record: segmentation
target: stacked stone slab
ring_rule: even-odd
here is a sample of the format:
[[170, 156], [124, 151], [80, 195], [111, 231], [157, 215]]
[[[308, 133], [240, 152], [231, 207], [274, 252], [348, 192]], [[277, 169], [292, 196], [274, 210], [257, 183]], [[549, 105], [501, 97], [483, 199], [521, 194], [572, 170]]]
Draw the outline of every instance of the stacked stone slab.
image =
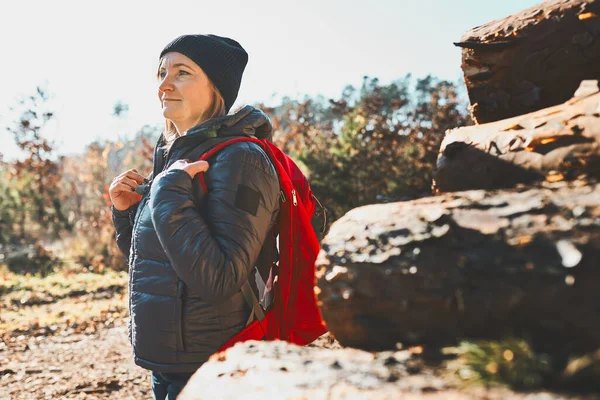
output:
[[583, 181], [567, 182], [563, 181], [536, 187], [507, 190], [477, 190], [451, 193], [405, 202], [364, 206], [351, 211], [333, 224], [324, 242], [318, 265], [318, 296], [323, 316], [329, 329], [342, 345], [371, 350], [391, 349], [398, 343], [405, 345], [430, 344], [440, 345], [452, 343], [461, 338], [500, 338], [513, 335], [529, 338], [536, 348], [546, 351], [585, 351], [600, 347], [600, 293], [597, 288], [600, 279], [600, 185]]
[[598, 1], [549, 1], [512, 16], [471, 30], [457, 45], [463, 47], [463, 69], [475, 120], [481, 124], [448, 131], [442, 144], [435, 174], [434, 191], [437, 196], [404, 202], [367, 206], [352, 210], [334, 224], [325, 240], [318, 264], [318, 298], [329, 329], [343, 345], [372, 350], [391, 349], [397, 344], [445, 344], [461, 338], [499, 338], [514, 334], [529, 339], [535, 347], [548, 351], [585, 351], [600, 348], [600, 293], [596, 288], [600, 278], [600, 185], [595, 183], [600, 174], [600, 94], [597, 81], [589, 80], [600, 74], [600, 38]]
[[466, 33], [455, 45], [462, 48], [462, 67], [474, 118], [479, 123], [492, 122], [524, 114], [565, 102], [569, 99], [582, 80], [600, 79], [600, 2], [593, 0], [550, 0], [505, 18], [476, 27]]
[[457, 128], [448, 132], [442, 142], [435, 172], [433, 185], [435, 193], [475, 189], [509, 188], [521, 183], [528, 184], [543, 181], [571, 180], [583, 177], [600, 178], [600, 92], [598, 88], [598, 81], [583, 81], [575, 96], [564, 103], [524, 115], [486, 124]]

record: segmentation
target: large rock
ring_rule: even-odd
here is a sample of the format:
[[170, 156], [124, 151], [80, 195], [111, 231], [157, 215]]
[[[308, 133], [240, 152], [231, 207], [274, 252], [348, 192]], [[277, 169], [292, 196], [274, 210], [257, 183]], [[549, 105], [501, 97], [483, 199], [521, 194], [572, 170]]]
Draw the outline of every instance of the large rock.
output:
[[462, 48], [462, 67], [471, 104], [472, 114], [477, 123], [486, 123], [524, 114], [561, 103], [569, 99], [583, 79], [600, 79], [600, 1], [588, 0], [550, 0], [505, 18], [476, 27], [466, 33], [455, 45]]
[[179, 396], [178, 400], [220, 399], [225, 400], [265, 400], [269, 399], [310, 400], [394, 400], [398, 399], [461, 400], [471, 399], [512, 400], [597, 399], [597, 397], [584, 397], [544, 393], [517, 393], [505, 388], [488, 389], [481, 387], [459, 388], [458, 382], [442, 374], [435, 368], [427, 365], [419, 355], [412, 350], [391, 351], [371, 353], [354, 349], [341, 349], [331, 350], [314, 347], [302, 347], [282, 342], [260, 342], [253, 341], [238, 344], [222, 353], [216, 354], [195, 373]]
[[530, 183], [547, 179], [551, 180], [574, 179], [583, 174], [593, 177], [600, 177], [600, 95], [597, 81], [584, 81], [573, 98], [566, 103], [525, 115], [487, 124], [459, 128], [449, 131], [442, 142], [434, 176], [434, 192], [445, 192], [475, 189], [487, 189], [512, 187], [519, 183]]
[[455, 367], [439, 365], [422, 354], [423, 347], [373, 353], [348, 348], [331, 350], [314, 346], [301, 347], [283, 342], [262, 342], [253, 341], [238, 344], [222, 353], [216, 354], [195, 373], [177, 400], [221, 399], [226, 400], [268, 400], [272, 399], [307, 400], [369, 400], [373, 399], [386, 400], [406, 399], [453, 400], [479, 399], [498, 400], [599, 400], [599, 396], [589, 395], [552, 394], [546, 391], [535, 393], [516, 393], [504, 387], [467, 386], [455, 376]]
[[[252, 341], [238, 344], [224, 352], [216, 355], [199, 369], [179, 396], [177, 400], [224, 399], [375, 399], [381, 399], [416, 398], [423, 392], [431, 393], [445, 388], [443, 381], [429, 372], [411, 379], [410, 353], [406, 351], [390, 352], [374, 354], [354, 349], [329, 350], [316, 347], [301, 347], [280, 341], [274, 342], [262, 342]], [[463, 396], [456, 398], [470, 398]]]
[[600, 185], [577, 181], [548, 184], [544, 187], [501, 191], [472, 191], [453, 193], [411, 201], [367, 206], [354, 209], [333, 224], [322, 244], [323, 249], [318, 260], [318, 298], [323, 316], [329, 329], [342, 345], [372, 350], [393, 348], [397, 344], [448, 343], [461, 337], [482, 338], [497, 338], [512, 334], [528, 337], [538, 349], [576, 351], [600, 348], [600, 292], [598, 288], [600, 277]]

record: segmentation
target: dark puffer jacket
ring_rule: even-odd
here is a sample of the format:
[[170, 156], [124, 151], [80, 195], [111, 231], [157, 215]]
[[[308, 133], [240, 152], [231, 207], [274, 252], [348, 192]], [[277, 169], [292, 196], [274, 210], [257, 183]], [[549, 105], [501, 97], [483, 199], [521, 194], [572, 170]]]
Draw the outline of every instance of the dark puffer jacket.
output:
[[257, 144], [245, 142], [230, 145], [209, 159], [210, 169], [204, 174], [209, 193], [203, 193], [196, 177], [193, 181], [184, 170], [166, 170], [177, 159], [196, 160], [201, 154], [222, 141], [241, 136], [271, 137], [271, 125], [267, 115], [249, 105], [234, 115], [208, 121], [192, 129], [175, 141], [169, 152], [162, 150], [163, 137], [159, 140], [154, 153], [153, 179], [139, 204], [126, 211], [112, 210], [118, 245], [129, 260], [129, 295], [130, 322], [129, 333], [136, 365], [158, 372], [190, 372], [195, 370], [229, 339], [245, 327], [250, 314], [250, 309], [239, 289], [247, 279], [278, 213], [280, 188], [275, 170], [263, 150]]

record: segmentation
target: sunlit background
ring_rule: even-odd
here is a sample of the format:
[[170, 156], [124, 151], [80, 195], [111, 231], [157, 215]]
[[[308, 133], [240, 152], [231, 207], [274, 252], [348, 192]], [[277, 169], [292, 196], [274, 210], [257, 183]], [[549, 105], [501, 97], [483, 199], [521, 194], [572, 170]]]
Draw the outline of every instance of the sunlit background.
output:
[[[53, 97], [51, 104], [56, 116], [47, 127], [46, 136], [54, 140], [59, 154], [82, 152], [86, 144], [96, 139], [129, 138], [145, 124], [154, 125], [162, 121], [156, 94], [155, 70], [158, 56], [163, 46], [179, 35], [187, 33], [213, 33], [237, 39], [249, 53], [249, 61], [235, 108], [245, 104], [259, 102], [274, 104], [284, 96], [299, 98], [308, 95], [339, 96], [346, 85], [360, 85], [364, 74], [386, 83], [410, 73], [416, 78], [429, 74], [452, 81], [460, 80], [460, 49], [453, 46], [467, 30], [537, 4], [537, 0], [506, 0], [497, 2], [474, 0], [423, 0], [417, 1], [385, 0], [357, 3], [339, 0], [274, 1], [127, 1], [80, 2], [70, 1], [24, 1], [3, 4], [0, 37], [2, 56], [0, 80], [0, 150], [6, 162], [19, 156], [13, 137], [5, 128], [16, 117], [9, 110], [23, 96], [29, 96], [39, 84]], [[127, 105], [129, 110], [118, 118], [112, 114], [117, 101]]]
[[[335, 381], [326, 374], [315, 385], [329, 385], [331, 396], [394, 388], [413, 396], [462, 397], [461, 390], [472, 390], [473, 398], [546, 399], [596, 398], [600, 380], [600, 351], [593, 333], [598, 324], [593, 265], [598, 246], [598, 186], [582, 179], [580, 166], [598, 167], [581, 149], [595, 149], [595, 121], [587, 111], [596, 109], [597, 93], [559, 107], [561, 113], [541, 111], [513, 123], [471, 114], [461, 68], [461, 49], [454, 46], [470, 29], [519, 13], [543, 0], [388, 0], [128, 1], [5, 0], [0, 12], [0, 398], [138, 399], [151, 397], [150, 373], [134, 364], [128, 330], [130, 280], [126, 232], [117, 247], [110, 188], [114, 178], [134, 167], [151, 182], [154, 172], [152, 154], [163, 123], [155, 78], [159, 52], [171, 40], [186, 33], [212, 33], [238, 40], [250, 55], [234, 111], [248, 103], [262, 108], [272, 118], [273, 142], [302, 169], [319, 204], [310, 220], [324, 251], [316, 265], [319, 306], [332, 335], [321, 336], [302, 357], [316, 362], [308, 370], [335, 372]], [[536, 40], [494, 51], [463, 50], [481, 65], [514, 63], [512, 71], [568, 71], [577, 84], [590, 73], [572, 66], [589, 54], [577, 47], [591, 39], [600, 18], [590, 0], [550, 0], [528, 14], [536, 19], [490, 31], [491, 43], [506, 39], [503, 33]], [[235, 370], [230, 379], [277, 371], [287, 384], [297, 376], [299, 361], [284, 368]], [[486, 71], [478, 70], [479, 83], [505, 90], [505, 73], [485, 80]], [[359, 340], [347, 347], [332, 315]], [[539, 94], [540, 87], [527, 82], [519, 98]], [[354, 348], [391, 350], [364, 358]], [[463, 334], [456, 346], [438, 349], [438, 344]], [[495, 190], [508, 182], [523, 185], [515, 191]], [[343, 348], [322, 359], [321, 347]], [[219, 367], [241, 365], [229, 355]], [[477, 121], [497, 121], [495, 126], [471, 126]], [[353, 358], [368, 360], [352, 366], [342, 364]], [[579, 31], [573, 37], [564, 25]]]

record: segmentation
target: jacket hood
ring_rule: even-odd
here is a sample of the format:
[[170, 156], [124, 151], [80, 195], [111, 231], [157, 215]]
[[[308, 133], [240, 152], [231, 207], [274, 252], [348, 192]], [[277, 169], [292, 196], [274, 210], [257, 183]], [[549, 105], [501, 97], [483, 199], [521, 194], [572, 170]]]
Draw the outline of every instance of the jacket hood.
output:
[[160, 136], [154, 151], [153, 168], [153, 176], [157, 176], [164, 168], [171, 159], [196, 159], [204, 152], [218, 143], [227, 140], [228, 137], [245, 136], [272, 141], [272, 126], [270, 118], [260, 109], [250, 106], [246, 106], [234, 114], [208, 120], [188, 130], [185, 135], [176, 140], [172, 147], [171, 151], [167, 151], [164, 147], [165, 142], [164, 131]]
[[216, 136], [253, 136], [259, 139], [263, 139], [272, 140], [272, 124], [270, 118], [261, 110], [252, 106], [247, 105], [234, 114], [212, 119], [189, 129], [185, 136], [193, 135], [203, 131], [216, 128]]

